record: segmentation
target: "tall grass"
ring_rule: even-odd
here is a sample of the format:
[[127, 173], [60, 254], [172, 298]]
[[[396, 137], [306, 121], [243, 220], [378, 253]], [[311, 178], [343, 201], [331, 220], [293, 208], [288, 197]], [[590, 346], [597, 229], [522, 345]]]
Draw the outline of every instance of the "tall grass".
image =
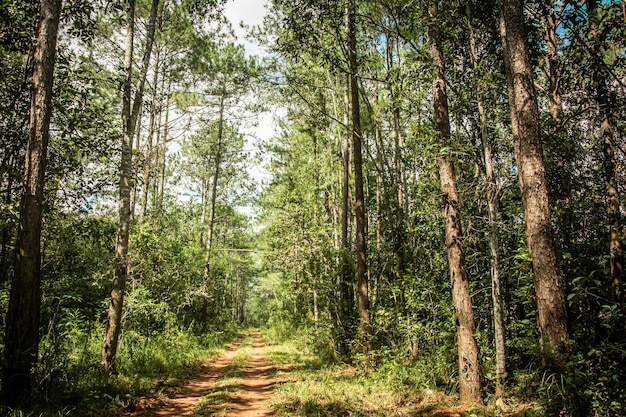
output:
[[65, 324], [47, 332], [42, 339], [40, 360], [34, 372], [34, 382], [35, 390], [33, 404], [37, 404], [37, 409], [28, 411], [0, 408], [0, 414], [13, 417], [92, 416], [104, 417], [120, 415], [125, 408], [131, 408], [138, 397], [146, 395], [158, 395], [160, 391], [183, 383], [202, 362], [217, 354], [225, 343], [233, 339], [240, 329], [234, 326], [202, 332], [173, 325], [168, 326], [161, 332], [146, 336], [133, 330], [123, 331], [116, 360], [117, 373], [113, 374], [103, 370], [99, 364], [104, 328], [96, 324], [86, 331], [85, 327]]
[[[449, 359], [451, 353], [443, 350], [434, 350], [417, 358], [410, 359], [405, 352], [385, 347], [379, 347], [366, 355], [361, 354], [350, 364], [327, 360], [326, 344], [318, 340], [313, 344], [312, 339], [317, 333], [310, 328], [306, 331], [301, 328], [292, 332], [293, 339], [286, 339], [281, 329], [271, 329], [264, 333], [264, 339], [271, 344], [266, 350], [267, 356], [277, 369], [275, 377], [280, 383], [275, 390], [274, 401], [276, 416], [335, 416], [340, 415], [381, 417], [394, 416], [523, 416], [527, 417], [545, 415], [545, 409], [533, 403], [511, 399], [504, 410], [497, 410], [493, 404], [478, 408], [463, 407], [458, 405], [457, 380], [454, 362]], [[321, 345], [321, 355], [317, 352]]]

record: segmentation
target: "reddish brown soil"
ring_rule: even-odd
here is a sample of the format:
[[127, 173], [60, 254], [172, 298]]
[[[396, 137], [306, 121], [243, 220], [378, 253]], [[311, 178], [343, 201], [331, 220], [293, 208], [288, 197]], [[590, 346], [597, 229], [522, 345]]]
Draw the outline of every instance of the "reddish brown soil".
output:
[[[210, 415], [221, 416], [236, 416], [240, 417], [253, 416], [268, 416], [273, 415], [271, 403], [273, 381], [271, 377], [271, 366], [264, 357], [264, 347], [260, 333], [253, 333], [253, 352], [246, 368], [241, 374], [241, 378], [232, 386], [227, 395], [216, 407], [219, 407]], [[177, 392], [169, 397], [164, 403], [152, 406], [139, 412], [133, 413], [134, 416], [153, 417], [193, 416], [202, 398], [210, 394], [214, 388], [216, 381], [225, 374], [228, 365], [232, 359], [235, 352], [239, 347], [243, 339], [235, 343], [212, 363], [204, 366], [199, 374]]]
[[255, 333], [253, 343], [253, 352], [246, 368], [243, 373], [241, 382], [237, 385], [237, 389], [229, 395], [229, 401], [222, 405], [222, 409], [227, 412], [226, 416], [248, 417], [257, 416], [272, 416], [273, 412], [271, 404], [273, 380], [271, 377], [272, 368], [269, 362], [265, 359], [264, 350], [264, 346], [259, 333]]

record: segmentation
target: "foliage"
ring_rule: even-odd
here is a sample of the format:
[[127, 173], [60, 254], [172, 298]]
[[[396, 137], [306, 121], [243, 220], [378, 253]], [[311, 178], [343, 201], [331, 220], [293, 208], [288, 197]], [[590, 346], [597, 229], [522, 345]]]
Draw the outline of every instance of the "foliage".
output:
[[[270, 2], [265, 26], [252, 31], [272, 54], [262, 62], [236, 43], [221, 13], [222, 1], [161, 1], [153, 60], [150, 64], [134, 154], [135, 204], [129, 259], [130, 265], [118, 375], [108, 375], [97, 365], [113, 266], [116, 224], [114, 203], [120, 157], [121, 53], [125, 28], [122, 2], [66, 0], [55, 77], [53, 124], [46, 186], [40, 359], [34, 373], [36, 384], [35, 412], [57, 415], [115, 415], [138, 395], [179, 383], [210, 346], [219, 346], [242, 324], [268, 327], [264, 336], [274, 344], [273, 361], [295, 367], [298, 375], [278, 390], [279, 415], [386, 415], [384, 410], [418, 410], [425, 415], [452, 401], [458, 387], [455, 323], [447, 265], [436, 163], [441, 151], [454, 162], [459, 187], [465, 250], [480, 353], [484, 398], [490, 407], [495, 401], [495, 356], [491, 285], [489, 199], [478, 102], [480, 97], [488, 119], [485, 130], [492, 147], [506, 332], [507, 373], [505, 404], [529, 404], [528, 414], [624, 415], [626, 302], [611, 278], [608, 232], [614, 226], [607, 211], [606, 154], [603, 146], [601, 109], [610, 108], [618, 162], [615, 169], [623, 222], [625, 109], [623, 3], [599, 1], [597, 37], [590, 22], [586, 3], [556, 1], [558, 70], [563, 104], [560, 122], [550, 112], [550, 62], [544, 30], [543, 2], [526, 0], [526, 17], [539, 97], [543, 145], [555, 236], [572, 337], [566, 355], [548, 364], [538, 337], [536, 300], [511, 135], [496, 1], [471, 1], [442, 4], [438, 18], [446, 60], [453, 145], [440, 150], [432, 125], [432, 63], [428, 55], [426, 2], [355, 2], [363, 135], [369, 283], [373, 350], [363, 355], [357, 342], [357, 310], [343, 311], [342, 278], [349, 277], [348, 299], [356, 303], [353, 206], [348, 204], [348, 250], [342, 246], [342, 140], [352, 127], [344, 121], [347, 65], [343, 2], [308, 0]], [[37, 11], [32, 1], [1, 1], [0, 14], [0, 317], [7, 309], [29, 110], [31, 57]], [[281, 108], [278, 133], [263, 143], [254, 143], [244, 132], [261, 107]], [[217, 164], [219, 124], [223, 127], [210, 274], [204, 283], [209, 192]], [[247, 173], [253, 161], [251, 147], [261, 147], [271, 179], [259, 190]], [[150, 2], [137, 1], [137, 33], [144, 33]], [[606, 80], [608, 106], [597, 105], [597, 79]], [[135, 65], [141, 59], [143, 44], [136, 41]], [[257, 220], [241, 213], [255, 204]], [[27, 410], [11, 410], [12, 415], [27, 415]]]

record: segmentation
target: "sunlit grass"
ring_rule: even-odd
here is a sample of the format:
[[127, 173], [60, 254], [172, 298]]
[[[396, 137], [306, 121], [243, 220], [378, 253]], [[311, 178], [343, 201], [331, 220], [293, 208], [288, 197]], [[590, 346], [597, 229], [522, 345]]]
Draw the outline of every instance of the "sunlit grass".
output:
[[356, 368], [343, 365], [322, 366], [321, 362], [308, 350], [292, 342], [268, 347], [266, 351], [268, 358], [278, 369], [276, 377], [281, 383], [275, 391], [274, 404], [278, 416], [335, 416], [340, 415], [363, 416], [382, 416], [405, 415], [401, 410], [408, 404], [421, 399], [411, 397], [408, 391], [397, 391], [385, 380], [372, 373], [368, 374], [359, 372]]
[[227, 366], [227, 370], [226, 373], [227, 375], [235, 372], [240, 371], [246, 367], [249, 361], [252, 354], [252, 345], [253, 339], [251, 336], [247, 336], [244, 340], [234, 354], [231, 360]]
[[140, 399], [164, 396], [166, 392], [184, 384], [200, 367], [202, 363], [210, 362], [222, 349], [224, 343], [231, 340], [240, 329], [235, 328], [215, 331], [199, 334], [186, 329], [174, 327], [149, 337], [129, 330], [122, 334], [117, 359], [118, 373], [114, 374], [104, 371], [99, 364], [104, 329], [99, 328], [70, 337], [58, 337], [53, 340], [48, 336], [42, 342], [42, 355], [35, 371], [37, 384], [35, 388], [36, 411], [13, 410], [0, 406], [0, 416], [19, 417], [54, 417], [77, 416], [109, 417], [122, 415], [123, 411], [132, 409]]
[[231, 400], [231, 395], [238, 390], [237, 385], [240, 383], [241, 379], [237, 377], [230, 378], [223, 378], [218, 381], [208, 394], [203, 397], [198, 404], [194, 413], [194, 417], [224, 416], [231, 410], [228, 406]]
[[426, 374], [434, 371], [425, 367], [390, 362], [376, 366], [351, 366], [343, 364], [325, 365], [301, 343], [291, 341], [270, 346], [266, 350], [268, 358], [277, 369], [275, 376], [277, 382], [273, 399], [276, 416], [280, 417], [293, 416], [358, 416], [362, 417], [419, 416], [459, 417], [504, 415], [509, 416], [537, 416], [527, 407], [510, 407], [506, 413], [497, 414], [493, 407], [477, 408], [458, 407], [456, 398], [439, 389], [427, 386], [433, 377]]

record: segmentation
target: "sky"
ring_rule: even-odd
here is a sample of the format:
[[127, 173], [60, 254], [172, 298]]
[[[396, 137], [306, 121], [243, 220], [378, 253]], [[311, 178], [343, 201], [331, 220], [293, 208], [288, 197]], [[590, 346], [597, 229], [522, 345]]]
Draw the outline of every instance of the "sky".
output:
[[240, 27], [240, 21], [247, 25], [261, 25], [266, 11], [265, 6], [268, 0], [230, 0], [225, 7], [225, 14], [231, 22], [240, 42], [244, 45], [248, 54], [253, 55], [263, 54], [263, 51], [256, 45], [250, 42], [245, 39], [246, 31]]
[[[246, 54], [262, 56], [266, 54], [260, 46], [250, 41], [246, 40], [246, 30], [241, 27], [240, 23], [249, 26], [258, 26], [262, 24], [266, 9], [267, 0], [229, 0], [225, 6], [225, 15], [231, 22], [236, 35], [240, 43], [244, 45]], [[263, 113], [258, 116], [257, 126], [253, 127], [248, 127], [241, 129], [247, 134], [248, 142], [245, 148], [258, 148], [262, 141], [269, 139], [275, 135], [276, 127], [275, 115], [271, 112]], [[255, 166], [250, 169], [250, 174], [257, 182], [261, 183], [269, 181], [270, 177], [269, 173], [260, 166]], [[241, 208], [246, 214], [250, 214], [250, 208]]]

